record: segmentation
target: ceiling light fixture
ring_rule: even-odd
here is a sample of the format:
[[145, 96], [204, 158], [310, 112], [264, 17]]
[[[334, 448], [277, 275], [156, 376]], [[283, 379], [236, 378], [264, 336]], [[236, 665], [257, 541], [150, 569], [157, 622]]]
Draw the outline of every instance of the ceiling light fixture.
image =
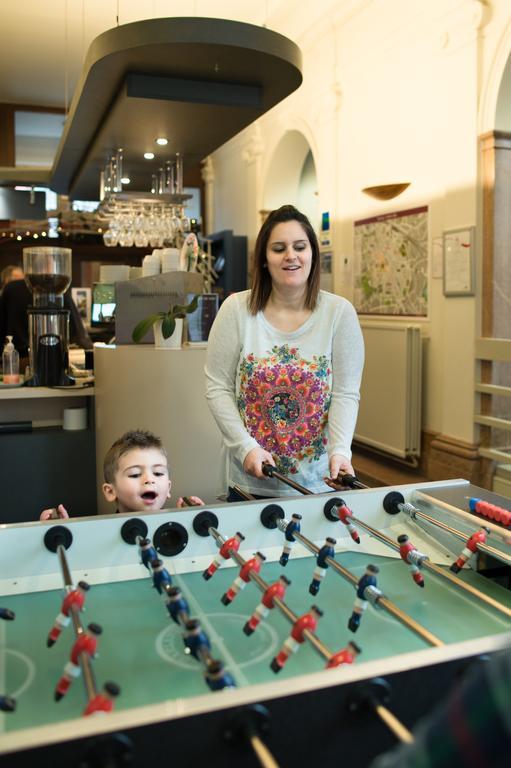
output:
[[156, 143], [161, 146], [166, 146], [168, 143], [168, 139], [164, 137], [160, 137], [156, 139]]
[[130, 183], [130, 178], [125, 176], [121, 178], [121, 183], [126, 185]]
[[154, 159], [155, 156], [153, 152], [145, 152], [143, 156], [144, 156], [145, 159], [150, 160]]

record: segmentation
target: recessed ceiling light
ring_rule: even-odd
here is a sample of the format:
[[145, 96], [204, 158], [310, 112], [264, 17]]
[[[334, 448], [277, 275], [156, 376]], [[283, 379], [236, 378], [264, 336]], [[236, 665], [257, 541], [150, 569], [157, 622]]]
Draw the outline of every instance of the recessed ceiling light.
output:
[[130, 178], [128, 177], [122, 177], [121, 179], [121, 183], [124, 184], [129, 184], [130, 182]]
[[155, 156], [153, 152], [148, 152], [144, 153], [144, 158], [148, 160], [150, 160], [154, 159]]
[[160, 137], [156, 139], [156, 143], [161, 146], [164, 146], [168, 144], [168, 139], [163, 137]]

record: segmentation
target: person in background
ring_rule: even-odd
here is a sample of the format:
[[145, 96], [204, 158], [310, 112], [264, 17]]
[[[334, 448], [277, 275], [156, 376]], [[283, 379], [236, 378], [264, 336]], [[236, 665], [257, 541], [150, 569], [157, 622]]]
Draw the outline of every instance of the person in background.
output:
[[285, 205], [270, 214], [260, 230], [255, 247], [252, 290], [230, 295], [222, 305], [210, 332], [206, 367], [207, 399], [228, 453], [228, 501], [242, 500], [232, 488], [234, 484], [253, 495], [267, 497], [291, 494], [290, 489], [263, 475], [263, 466], [266, 461], [315, 493], [326, 491], [324, 477], [336, 478], [341, 469], [352, 474], [351, 445], [358, 411], [359, 391], [364, 359], [363, 337], [355, 310], [345, 298], [320, 290], [320, 255], [317, 237], [307, 217], [291, 205]]
[[[108, 501], [116, 504], [116, 512], [156, 511], [162, 509], [170, 497], [171, 481], [169, 475], [167, 455], [160, 438], [146, 430], [135, 430], [127, 432], [115, 441], [106, 454], [103, 465], [104, 479], [102, 490], [105, 497]], [[60, 503], [57, 508], [45, 509], [40, 516], [40, 520], [48, 520], [55, 517], [69, 518], [68, 510]], [[204, 501], [193, 495], [190, 499], [195, 505], [203, 505]], [[184, 501], [181, 497], [177, 502], [178, 507], [184, 507]]]
[[[0, 301], [0, 339], [4, 339], [6, 335], [12, 335], [14, 345], [23, 359], [28, 360], [29, 337], [27, 308], [32, 305], [32, 294], [28, 287], [23, 279], [13, 279], [8, 282], [3, 289]], [[70, 311], [69, 331], [70, 341], [85, 349], [92, 349], [93, 345], [71, 296], [70, 289], [64, 295], [64, 307]]]
[[1, 270], [0, 275], [0, 291], [3, 291], [4, 287], [10, 282], [16, 280], [22, 280], [24, 277], [24, 272], [21, 266], [14, 265], [8, 265]]

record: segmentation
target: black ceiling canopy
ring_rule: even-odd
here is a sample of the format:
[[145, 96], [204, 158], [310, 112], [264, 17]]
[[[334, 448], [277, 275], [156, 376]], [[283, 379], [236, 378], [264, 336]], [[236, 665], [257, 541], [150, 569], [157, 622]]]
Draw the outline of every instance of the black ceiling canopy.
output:
[[[152, 174], [178, 151], [183, 155], [185, 168], [200, 161], [296, 89], [302, 82], [300, 50], [291, 40], [265, 28], [232, 21], [203, 18], [165, 18], [142, 21], [117, 27], [100, 35], [90, 46], [82, 75], [74, 96], [52, 170], [51, 189], [76, 199], [97, 199], [99, 192], [99, 174], [111, 154], [122, 146], [125, 172], [131, 179], [130, 190], [149, 191]], [[156, 146], [155, 139], [159, 136], [168, 137], [167, 147]], [[153, 161], [144, 160], [142, 153], [152, 151], [157, 155]]]

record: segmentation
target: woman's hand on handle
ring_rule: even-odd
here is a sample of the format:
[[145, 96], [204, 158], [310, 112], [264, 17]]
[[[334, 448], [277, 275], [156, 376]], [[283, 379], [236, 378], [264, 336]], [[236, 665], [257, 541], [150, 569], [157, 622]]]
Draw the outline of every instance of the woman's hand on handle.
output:
[[351, 461], [342, 455], [338, 454], [334, 454], [330, 458], [329, 462], [330, 476], [324, 478], [325, 483], [334, 490], [339, 490], [343, 487], [342, 482], [337, 479], [340, 471], [354, 476], [355, 474]]
[[268, 463], [275, 467], [275, 463], [273, 457], [270, 453], [259, 446], [257, 446], [248, 453], [245, 458], [243, 464], [243, 468], [246, 473], [258, 478], [264, 478], [265, 476], [262, 470], [263, 463]]

